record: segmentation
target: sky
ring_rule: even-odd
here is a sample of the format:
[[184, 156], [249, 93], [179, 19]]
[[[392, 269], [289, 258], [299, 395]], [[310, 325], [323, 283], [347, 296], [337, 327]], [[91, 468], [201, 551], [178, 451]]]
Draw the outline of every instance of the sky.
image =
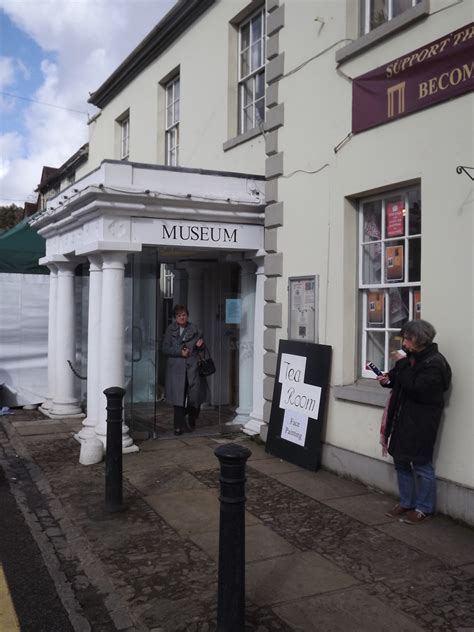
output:
[[173, 5], [176, 0], [0, 0], [0, 204], [15, 204], [22, 206], [23, 202], [37, 200], [34, 191], [39, 183], [43, 166], [58, 167], [88, 140], [87, 120], [98, 110], [86, 102], [90, 93], [97, 89], [103, 82]]

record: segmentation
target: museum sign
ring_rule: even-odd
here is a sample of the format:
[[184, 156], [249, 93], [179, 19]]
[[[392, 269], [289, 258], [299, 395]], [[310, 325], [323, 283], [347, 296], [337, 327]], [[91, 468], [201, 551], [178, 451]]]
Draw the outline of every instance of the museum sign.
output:
[[356, 133], [383, 124], [442, 102], [470, 92], [474, 89], [474, 22], [376, 69], [358, 77], [353, 80], [352, 120], [352, 132]]

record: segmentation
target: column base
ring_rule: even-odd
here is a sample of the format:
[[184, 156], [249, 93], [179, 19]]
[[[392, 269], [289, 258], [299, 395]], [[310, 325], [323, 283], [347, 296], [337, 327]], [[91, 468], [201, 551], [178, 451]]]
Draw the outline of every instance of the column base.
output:
[[227, 424], [228, 425], [244, 425], [249, 421], [250, 417], [250, 412], [241, 412], [237, 409], [236, 414], [236, 415], [232, 421]]
[[51, 409], [53, 405], [53, 401], [52, 398], [48, 398], [39, 406], [39, 410], [43, 412]]
[[79, 407], [73, 407], [69, 408], [65, 406], [61, 405], [60, 407], [53, 407], [49, 409], [45, 409], [42, 404], [38, 410], [48, 417], [52, 419], [59, 419], [74, 418], [83, 419], [85, 415]]
[[251, 436], [260, 435], [261, 433], [262, 427], [267, 426], [267, 425], [263, 420], [250, 417], [242, 430], [244, 433]]
[[96, 422], [90, 420], [86, 417], [82, 423], [82, 427], [80, 431], [73, 436], [80, 443], [81, 443], [89, 439], [96, 439], [97, 437], [96, 433], [94, 427], [95, 429]]

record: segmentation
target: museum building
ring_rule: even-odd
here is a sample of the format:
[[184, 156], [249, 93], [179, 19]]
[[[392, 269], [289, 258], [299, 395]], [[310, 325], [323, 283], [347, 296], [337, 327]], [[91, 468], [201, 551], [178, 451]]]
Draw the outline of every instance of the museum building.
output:
[[[279, 341], [288, 339], [325, 344], [333, 347], [327, 417], [307, 422], [322, 424], [323, 466], [387, 491], [395, 491], [394, 473], [378, 444], [380, 420], [386, 396], [365, 366], [371, 360], [384, 370], [391, 368], [390, 353], [401, 345], [400, 328], [408, 319], [423, 318], [435, 324], [439, 346], [452, 365], [454, 377], [436, 451], [439, 510], [474, 524], [473, 347], [473, 137], [474, 35], [472, 3], [443, 0], [345, 0], [340, 2], [189, 0], [177, 4], [89, 99], [99, 110], [89, 122], [88, 157], [61, 184], [32, 224], [46, 239], [46, 257], [41, 262], [50, 268], [48, 399], [42, 407], [52, 417], [82, 414], [75, 373], [63, 369], [70, 362], [87, 374], [87, 413], [79, 439], [96, 436], [105, 442], [105, 406], [102, 390], [114, 384], [127, 387], [128, 425], [139, 419], [157, 429], [164, 377], [161, 343], [174, 303], [187, 303], [191, 320], [200, 326], [219, 369], [210, 380], [209, 411], [217, 411], [219, 423], [237, 423], [248, 433], [266, 438], [275, 384]], [[136, 449], [125, 424], [123, 450]]]

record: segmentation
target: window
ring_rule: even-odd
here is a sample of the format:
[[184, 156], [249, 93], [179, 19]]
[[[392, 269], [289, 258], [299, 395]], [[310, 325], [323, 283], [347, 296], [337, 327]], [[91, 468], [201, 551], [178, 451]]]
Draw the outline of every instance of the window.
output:
[[411, 8], [417, 5], [422, 0], [361, 0], [361, 34], [366, 34], [384, 23], [391, 20]]
[[265, 99], [265, 12], [263, 8], [241, 25], [239, 31], [239, 130], [240, 134], [257, 127], [264, 121]]
[[165, 164], [171, 166], [178, 166], [179, 141], [180, 99], [180, 78], [176, 77], [165, 86], [166, 94], [166, 149]]
[[389, 370], [393, 364], [389, 354], [401, 346], [400, 328], [408, 320], [421, 318], [421, 206], [420, 187], [413, 187], [360, 201], [359, 214], [359, 282], [361, 313], [361, 373], [363, 377], [374, 377], [373, 373], [366, 369], [366, 363], [371, 360], [384, 371]]
[[129, 141], [130, 123], [129, 114], [119, 121], [120, 129], [120, 159], [127, 159], [129, 156]]

